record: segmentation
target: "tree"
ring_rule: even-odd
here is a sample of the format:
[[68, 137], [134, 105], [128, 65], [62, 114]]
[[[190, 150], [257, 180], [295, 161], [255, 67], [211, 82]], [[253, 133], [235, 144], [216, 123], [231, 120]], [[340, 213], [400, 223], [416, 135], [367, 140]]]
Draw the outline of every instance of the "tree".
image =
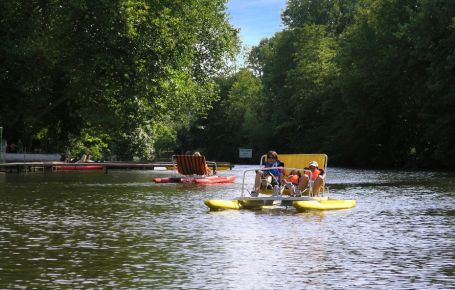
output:
[[196, 115], [205, 113], [216, 96], [216, 86], [213, 79], [222, 69], [229, 57], [233, 57], [237, 48], [237, 31], [229, 25], [225, 12], [224, 1], [186, 1], [182, 2], [149, 0], [97, 1], [50, 1], [3, 1], [1, 5], [1, 59], [0, 87], [3, 91], [1, 120], [5, 125], [7, 134], [15, 137], [21, 135], [30, 142], [37, 140], [37, 132], [46, 132], [41, 137], [53, 140], [53, 150], [60, 148], [59, 140], [70, 140], [69, 136], [79, 136], [83, 129], [97, 136], [108, 134], [104, 141], [134, 146], [132, 141], [139, 136], [149, 140], [140, 144], [145, 147], [126, 150], [147, 158], [154, 150], [153, 145], [163, 131], [158, 129], [168, 118], [186, 123]]
[[455, 117], [453, 113], [455, 109], [455, 45], [455, 2], [441, 0], [435, 1], [423, 0], [417, 2], [419, 8], [413, 13], [408, 25], [402, 27], [411, 44], [411, 68], [414, 73], [415, 95], [419, 98], [418, 119], [418, 133], [411, 157], [415, 157], [415, 161], [420, 167], [455, 168], [455, 134], [453, 129], [455, 125]]
[[238, 151], [239, 146], [246, 146], [250, 148], [254, 148], [254, 152], [262, 152], [267, 136], [267, 124], [262, 121], [264, 119], [263, 112], [265, 105], [262, 95], [262, 88], [260, 80], [248, 69], [242, 69], [230, 76], [219, 78], [218, 83], [220, 87], [220, 98], [215, 104], [206, 117], [196, 121], [188, 132], [184, 131], [180, 132], [181, 151], [185, 151], [189, 148], [202, 148], [205, 155], [209, 158], [220, 160], [227, 160], [236, 161], [238, 158]]
[[[283, 14], [283, 22], [287, 25], [286, 29], [263, 41], [250, 51], [248, 67], [260, 81], [261, 94], [250, 94], [248, 78], [228, 78], [221, 86], [221, 99], [214, 107], [219, 117], [210, 119], [213, 123], [207, 122], [205, 140], [224, 140], [220, 146], [236, 147], [241, 143], [253, 140], [253, 133], [258, 129], [250, 129], [246, 124], [263, 126], [260, 148], [272, 148], [282, 153], [291, 152], [327, 152], [331, 158], [331, 164], [362, 167], [420, 167], [455, 168], [455, 135], [452, 129], [455, 124], [454, 74], [455, 2], [446, 0], [376, 0], [360, 1], [324, 0], [320, 1], [300, 0], [290, 0]], [[251, 111], [242, 95], [257, 95], [258, 111]], [[256, 118], [256, 123], [249, 121]]]
[[289, 0], [282, 14], [282, 18], [283, 22], [288, 28], [293, 29], [298, 27], [302, 27], [308, 24], [322, 25], [327, 28], [327, 32], [337, 35], [341, 34], [349, 25], [353, 23], [358, 0], [320, 0], [316, 1], [312, 0]]

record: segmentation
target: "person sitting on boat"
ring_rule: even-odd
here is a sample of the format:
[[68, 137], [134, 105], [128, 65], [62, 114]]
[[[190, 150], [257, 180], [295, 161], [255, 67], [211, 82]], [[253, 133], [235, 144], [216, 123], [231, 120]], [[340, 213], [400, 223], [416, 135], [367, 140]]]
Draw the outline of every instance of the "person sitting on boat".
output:
[[286, 183], [296, 185], [298, 185], [299, 181], [300, 177], [301, 179], [301, 174], [299, 170], [295, 169], [291, 170], [291, 171], [286, 179]]
[[[284, 187], [282, 191], [283, 192], [288, 192], [290, 196], [295, 194], [295, 189], [299, 188], [298, 187], [299, 181], [301, 177], [302, 176], [300, 171], [296, 169], [292, 169], [289, 174], [286, 178], [284, 182]], [[287, 191], [284, 190], [288, 189], [287, 190]]]
[[303, 192], [308, 191], [311, 186], [311, 190], [314, 196], [319, 196], [319, 193], [323, 184], [325, 175], [323, 170], [318, 168], [318, 164], [316, 161], [312, 161], [309, 163], [309, 167], [303, 168], [305, 169], [304, 174], [299, 180], [298, 189]]
[[85, 163], [87, 159], [87, 155], [84, 153], [83, 153], [80, 158], [80, 159], [75, 162], [76, 163]]
[[85, 161], [85, 162], [90, 163], [95, 162], [95, 161], [91, 159], [91, 155], [89, 154], [87, 154]]
[[285, 164], [278, 160], [278, 154], [274, 151], [268, 151], [267, 155], [267, 159], [264, 163], [264, 168], [273, 168], [271, 169], [265, 169], [257, 170], [256, 172], [254, 189], [251, 193], [251, 196], [257, 196], [261, 189], [272, 189], [275, 185], [279, 185], [283, 179], [283, 170], [277, 167], [281, 167]]
[[[213, 175], [213, 172], [207, 164], [206, 165], [207, 176], [209, 176]], [[193, 153], [193, 156], [202, 156], [200, 152], [197, 151]]]

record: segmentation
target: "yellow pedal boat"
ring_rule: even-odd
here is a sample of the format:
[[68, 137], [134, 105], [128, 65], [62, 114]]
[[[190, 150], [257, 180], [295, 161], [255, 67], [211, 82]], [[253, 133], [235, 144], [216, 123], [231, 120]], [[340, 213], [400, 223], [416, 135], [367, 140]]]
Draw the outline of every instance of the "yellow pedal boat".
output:
[[[241, 196], [230, 200], [224, 199], [210, 199], [204, 201], [205, 205], [212, 210], [223, 210], [232, 209], [236, 210], [243, 209], [251, 209], [255, 210], [272, 208], [276, 206], [293, 207], [299, 211], [308, 210], [326, 210], [345, 209], [354, 207], [356, 204], [356, 200], [342, 200], [330, 199], [327, 195], [328, 191], [325, 187], [325, 179], [319, 194], [323, 197], [315, 197], [307, 190], [291, 195], [291, 189], [283, 185], [278, 186], [275, 190], [261, 190], [261, 194], [266, 196], [245, 196], [245, 180], [247, 172], [256, 172], [263, 169], [263, 160], [266, 161], [266, 155], [262, 156], [259, 169], [244, 170], [243, 177]], [[281, 167], [267, 169], [278, 169], [283, 171], [287, 175], [293, 170], [303, 171], [306, 168], [298, 168], [305, 165], [313, 161], [317, 162], [322, 170], [327, 171], [327, 162], [328, 158], [326, 154], [282, 154], [279, 156], [282, 164]], [[291, 187], [294, 193], [295, 188]]]

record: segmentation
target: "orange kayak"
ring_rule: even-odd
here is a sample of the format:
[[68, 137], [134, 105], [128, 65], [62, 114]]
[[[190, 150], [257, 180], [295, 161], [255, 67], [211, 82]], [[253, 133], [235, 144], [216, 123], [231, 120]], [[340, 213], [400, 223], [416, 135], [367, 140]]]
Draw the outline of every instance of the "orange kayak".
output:
[[208, 177], [195, 178], [191, 177], [173, 177], [159, 178], [155, 178], [154, 181], [156, 183], [194, 183], [202, 185], [212, 184], [227, 183], [232, 183], [236, 180], [236, 176], [210, 176]]

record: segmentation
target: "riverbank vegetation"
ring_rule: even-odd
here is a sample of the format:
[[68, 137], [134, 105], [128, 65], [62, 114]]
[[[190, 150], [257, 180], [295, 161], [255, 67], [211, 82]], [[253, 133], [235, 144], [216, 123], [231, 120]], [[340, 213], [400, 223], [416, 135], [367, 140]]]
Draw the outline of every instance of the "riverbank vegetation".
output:
[[0, 5], [1, 22], [0, 27], [0, 87], [1, 91], [0, 122], [9, 140], [23, 139], [29, 148], [37, 147], [62, 152], [68, 147], [75, 153], [85, 150], [98, 157], [114, 154], [123, 159], [149, 159], [166, 152], [202, 151], [208, 159], [238, 162], [238, 148], [252, 148], [256, 158], [271, 147], [279, 152], [327, 152], [331, 164], [361, 167], [455, 168], [455, 20], [455, 2], [448, 0], [398, 0], [332, 1], [289, 0], [281, 18], [286, 28], [251, 49], [243, 68], [232, 70], [228, 65], [238, 50], [237, 30], [229, 25], [223, 1], [87, 1], [80, 0], [69, 3], [62, 1], [3, 1]]
[[46, 151], [63, 152], [68, 148], [74, 155], [86, 150], [94, 158], [99, 158], [103, 155], [114, 155], [122, 159], [151, 159], [155, 153], [174, 142], [176, 132], [204, 114], [217, 96], [217, 87], [213, 77], [222, 73], [226, 62], [235, 56], [238, 46], [237, 31], [228, 22], [223, 0], [197, 1], [101, 0], [49, 1], [8, 0], [0, 2], [0, 83], [1, 97], [0, 126], [5, 127], [5, 134], [10, 144], [22, 138], [29, 150], [38, 147]]
[[228, 152], [233, 156], [237, 153], [231, 149], [238, 144], [261, 153], [272, 147], [279, 152], [328, 152], [332, 164], [361, 167], [412, 167], [455, 168], [455, 77], [455, 2], [439, 0], [379, 1], [327, 1], [289, 0], [282, 16], [286, 29], [253, 48], [249, 56], [248, 68], [221, 80], [221, 99], [206, 119], [197, 124], [190, 135], [197, 136], [197, 128], [205, 128], [199, 132], [206, 138], [195, 138], [193, 143], [206, 148], [209, 155], [220, 158]]

